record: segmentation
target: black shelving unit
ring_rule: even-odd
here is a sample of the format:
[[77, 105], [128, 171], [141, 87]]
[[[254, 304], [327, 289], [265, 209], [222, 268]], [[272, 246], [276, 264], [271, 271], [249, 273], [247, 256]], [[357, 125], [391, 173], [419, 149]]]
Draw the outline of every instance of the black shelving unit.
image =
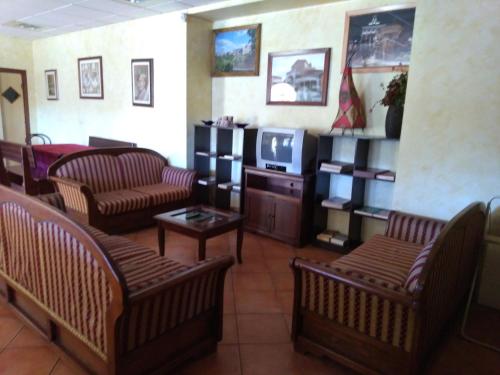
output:
[[[242, 188], [239, 191], [222, 189], [217, 186], [222, 183], [239, 182], [240, 187], [244, 185], [243, 165], [255, 166], [256, 162], [256, 143], [257, 129], [246, 129], [215, 127], [211, 127], [203, 125], [195, 125], [195, 145], [194, 168], [198, 173], [200, 178], [214, 176], [216, 181], [212, 184], [207, 186], [198, 184], [197, 195], [199, 203], [213, 205], [218, 208], [226, 209], [230, 209], [231, 205], [231, 193], [235, 193], [240, 195], [239, 204], [239, 209], [242, 213], [244, 200]], [[237, 181], [232, 181], [234, 168], [237, 168]], [[236, 132], [237, 146], [241, 143], [242, 147], [235, 148], [235, 133]], [[215, 135], [215, 141], [212, 145], [212, 136]], [[215, 166], [210, 162], [215, 159]], [[223, 157], [231, 154], [232, 158], [225, 157]]]
[[[354, 171], [377, 167], [370, 162], [369, 157], [370, 145], [376, 142], [393, 142], [398, 141], [381, 137], [358, 137], [335, 135], [320, 135], [318, 141], [318, 150], [316, 162], [317, 173], [314, 206], [313, 228], [314, 232], [314, 244], [320, 247], [345, 253], [357, 246], [362, 242], [361, 233], [363, 219], [367, 217], [354, 213], [354, 210], [361, 208], [365, 205], [365, 193], [367, 177], [356, 177]], [[347, 233], [342, 233], [348, 237], [347, 243], [344, 247], [322, 241], [316, 239], [316, 235], [327, 230], [329, 211], [332, 211], [335, 216], [340, 210], [348, 214], [348, 220]], [[349, 156], [349, 160], [337, 160], [339, 161], [353, 163], [353, 171], [339, 173], [320, 171], [321, 164], [324, 162], [330, 162], [334, 159], [335, 151], [335, 145], [337, 138], [349, 139], [355, 142], [354, 149], [354, 154]], [[350, 197], [342, 197], [350, 199], [351, 203], [349, 207], [344, 209], [335, 209], [323, 207], [321, 203], [323, 200], [331, 198], [330, 194], [332, 181], [339, 176], [350, 176], [352, 179], [352, 186], [350, 192]], [[375, 179], [379, 183], [391, 183], [391, 182]]]

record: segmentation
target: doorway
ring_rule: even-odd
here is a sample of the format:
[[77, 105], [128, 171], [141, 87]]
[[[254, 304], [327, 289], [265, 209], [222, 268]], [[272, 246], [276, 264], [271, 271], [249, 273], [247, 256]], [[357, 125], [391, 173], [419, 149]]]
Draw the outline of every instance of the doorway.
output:
[[5, 68], [0, 68], [0, 139], [17, 143], [25, 144], [31, 132], [30, 126], [28, 95], [27, 78], [26, 71], [22, 70]]

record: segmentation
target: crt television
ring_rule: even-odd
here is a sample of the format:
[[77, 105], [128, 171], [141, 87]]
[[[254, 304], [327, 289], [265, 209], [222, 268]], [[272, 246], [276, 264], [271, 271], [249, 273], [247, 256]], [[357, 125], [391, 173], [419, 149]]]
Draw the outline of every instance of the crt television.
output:
[[297, 174], [301, 174], [308, 171], [314, 170], [314, 162], [316, 154], [317, 142], [316, 137], [307, 133], [307, 130], [301, 129], [271, 128], [259, 128], [257, 134], [256, 153], [257, 167], [262, 168]]

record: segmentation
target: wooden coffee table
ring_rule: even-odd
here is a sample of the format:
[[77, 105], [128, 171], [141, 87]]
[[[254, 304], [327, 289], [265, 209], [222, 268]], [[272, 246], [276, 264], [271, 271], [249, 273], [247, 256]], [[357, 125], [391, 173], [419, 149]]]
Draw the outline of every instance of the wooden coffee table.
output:
[[190, 237], [198, 239], [198, 260], [204, 260], [206, 256], [206, 240], [213, 237], [226, 233], [232, 230], [237, 230], [237, 259], [239, 263], [242, 263], [241, 251], [243, 239], [243, 226], [244, 216], [238, 213], [217, 209], [211, 207], [199, 205], [176, 210], [157, 215], [154, 217], [158, 225], [158, 238], [160, 255], [164, 256], [165, 252], [165, 231], [169, 230], [183, 234]]

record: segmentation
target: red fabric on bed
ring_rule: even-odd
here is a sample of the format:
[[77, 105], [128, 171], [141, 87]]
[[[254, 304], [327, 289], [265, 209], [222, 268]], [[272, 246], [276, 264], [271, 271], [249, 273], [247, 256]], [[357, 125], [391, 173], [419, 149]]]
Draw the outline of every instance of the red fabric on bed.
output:
[[48, 167], [58, 159], [63, 156], [72, 153], [80, 151], [95, 148], [88, 146], [84, 145], [72, 144], [46, 144], [44, 145], [33, 145], [32, 147], [34, 156], [36, 163], [36, 169], [34, 174], [38, 176], [46, 176], [47, 174]]

